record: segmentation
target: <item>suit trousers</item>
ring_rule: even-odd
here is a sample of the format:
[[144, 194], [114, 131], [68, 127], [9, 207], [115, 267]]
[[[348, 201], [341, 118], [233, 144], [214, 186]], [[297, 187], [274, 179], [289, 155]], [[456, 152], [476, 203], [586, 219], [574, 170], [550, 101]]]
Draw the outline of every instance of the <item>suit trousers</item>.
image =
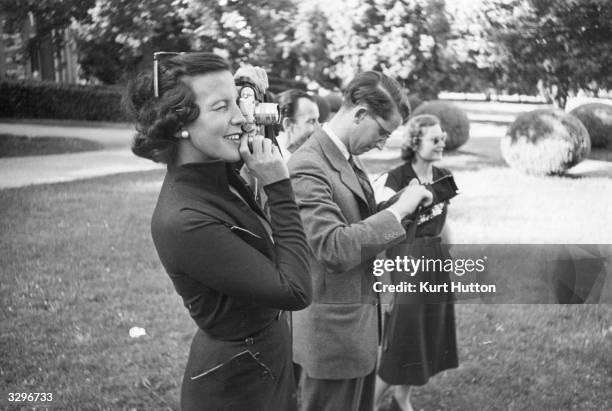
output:
[[299, 411], [372, 411], [374, 408], [374, 394], [376, 378], [376, 374], [375, 370], [366, 376], [352, 379], [315, 379], [308, 376], [302, 369], [299, 389], [300, 406]]

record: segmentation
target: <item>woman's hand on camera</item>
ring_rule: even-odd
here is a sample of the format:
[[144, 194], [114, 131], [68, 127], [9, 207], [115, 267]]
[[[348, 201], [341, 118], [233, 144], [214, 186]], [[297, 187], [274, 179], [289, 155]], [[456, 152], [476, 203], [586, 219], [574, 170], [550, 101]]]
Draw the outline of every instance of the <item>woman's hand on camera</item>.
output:
[[[245, 133], [241, 139], [239, 151], [242, 158], [250, 173], [260, 181], [263, 187], [281, 180], [289, 178], [289, 173], [286, 165], [277, 147], [273, 145], [271, 140], [259, 135], [251, 137]], [[251, 147], [252, 145], [252, 152], [249, 148], [249, 139], [252, 138]]]

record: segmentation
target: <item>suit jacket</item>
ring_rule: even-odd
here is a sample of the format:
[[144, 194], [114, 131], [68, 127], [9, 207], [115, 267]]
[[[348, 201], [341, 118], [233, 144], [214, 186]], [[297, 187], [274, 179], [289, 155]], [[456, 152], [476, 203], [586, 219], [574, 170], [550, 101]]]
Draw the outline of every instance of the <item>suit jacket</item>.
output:
[[353, 169], [337, 147], [323, 130], [317, 130], [307, 142], [293, 154], [288, 164], [295, 193], [306, 235], [313, 254], [310, 262], [313, 287], [313, 304], [305, 310], [293, 314], [294, 361], [302, 366], [310, 377], [322, 379], [348, 379], [364, 376], [373, 371], [376, 363], [378, 338], [377, 296], [372, 289], [373, 278], [371, 259], [392, 245], [401, 241], [405, 236], [405, 230], [391, 212], [383, 211], [370, 215], [364, 194]]

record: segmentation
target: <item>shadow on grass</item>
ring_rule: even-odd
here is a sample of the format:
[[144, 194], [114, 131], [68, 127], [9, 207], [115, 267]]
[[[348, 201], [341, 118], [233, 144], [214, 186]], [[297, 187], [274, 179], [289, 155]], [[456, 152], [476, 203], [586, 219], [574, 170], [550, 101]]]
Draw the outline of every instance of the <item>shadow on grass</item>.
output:
[[81, 152], [102, 150], [103, 146], [96, 142], [79, 138], [57, 137], [35, 137], [21, 136], [9, 134], [0, 134], [0, 158], [7, 157], [18, 157], [72, 153]]
[[611, 147], [607, 149], [602, 148], [592, 149], [590, 155], [589, 153], [588, 159], [596, 160], [601, 161], [612, 162], [612, 147]]

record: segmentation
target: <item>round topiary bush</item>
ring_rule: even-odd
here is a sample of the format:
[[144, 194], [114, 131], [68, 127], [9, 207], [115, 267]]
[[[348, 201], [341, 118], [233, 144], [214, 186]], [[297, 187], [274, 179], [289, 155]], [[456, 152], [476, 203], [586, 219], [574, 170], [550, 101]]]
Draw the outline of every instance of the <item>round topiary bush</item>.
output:
[[423, 103], [423, 101], [419, 96], [418, 94], [408, 94], [407, 98], [410, 105], [411, 112], [413, 112], [419, 106]]
[[612, 147], [612, 105], [600, 103], [588, 103], [573, 109], [570, 113], [579, 119], [587, 129], [590, 137], [592, 147], [597, 148], [603, 148]]
[[470, 124], [466, 113], [456, 105], [449, 102], [436, 100], [420, 104], [413, 112], [413, 116], [424, 114], [429, 114], [437, 116], [441, 122], [442, 129], [447, 133], [448, 137], [446, 144], [446, 150], [453, 150], [466, 143], [469, 138], [469, 132]]
[[543, 175], [562, 174], [585, 158], [590, 153], [590, 140], [588, 132], [582, 123], [575, 117], [560, 110], [538, 109], [518, 116], [510, 126], [505, 136], [501, 141], [501, 150], [503, 158], [511, 167], [530, 174]]

